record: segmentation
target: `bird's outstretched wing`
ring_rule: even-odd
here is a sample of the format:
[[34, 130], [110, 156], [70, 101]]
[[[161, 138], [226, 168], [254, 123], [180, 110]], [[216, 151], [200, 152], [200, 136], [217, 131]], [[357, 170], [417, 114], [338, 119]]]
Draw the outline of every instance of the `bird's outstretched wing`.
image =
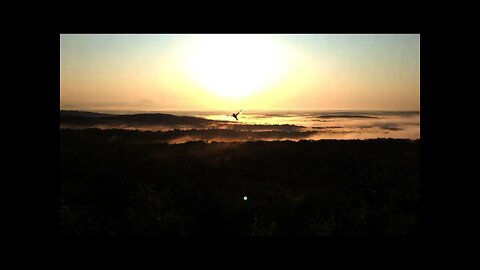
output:
[[231, 116], [234, 117], [238, 122], [238, 117], [237, 119], [238, 114], [239, 114], [244, 110], [240, 110], [238, 113], [233, 113], [232, 115], [228, 115], [226, 116]]

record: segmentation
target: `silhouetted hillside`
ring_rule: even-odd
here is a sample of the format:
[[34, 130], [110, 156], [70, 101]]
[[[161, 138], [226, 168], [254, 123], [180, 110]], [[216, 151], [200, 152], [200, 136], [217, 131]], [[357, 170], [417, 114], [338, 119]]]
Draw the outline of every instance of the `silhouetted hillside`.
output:
[[[224, 131], [227, 129], [241, 131], [262, 131], [269, 132], [273, 135], [272, 138], [281, 138], [281, 135], [277, 135], [276, 131], [295, 132], [301, 131], [304, 127], [288, 124], [277, 125], [269, 124], [262, 124], [264, 125], [252, 124], [248, 125], [235, 122], [212, 120], [196, 117], [180, 116], [158, 113], [123, 115], [101, 114], [88, 112], [74, 111], [60, 111], [60, 126], [64, 128], [79, 128], [83, 129], [88, 128], [129, 129], [150, 130], [166, 130], [179, 128], [186, 129], [211, 129], [203, 133], [213, 134], [213, 129], [219, 129], [215, 132], [219, 135], [224, 133], [231, 137], [234, 131]], [[268, 136], [262, 136], [262, 134], [254, 134], [250, 132], [257, 137], [266, 139]], [[288, 137], [285, 138], [303, 138], [298, 136]], [[196, 139], [204, 139], [202, 136]], [[202, 133], [199, 130], [198, 134]], [[306, 135], [310, 134], [307, 131]]]
[[157, 113], [153, 114], [114, 115], [100, 114], [93, 113], [79, 112], [73, 113], [70, 111], [60, 111], [60, 124], [69, 125], [75, 125], [87, 127], [90, 127], [106, 125], [119, 126], [123, 125], [135, 127], [136, 126], [148, 126], [163, 125], [174, 126], [179, 125], [202, 126], [215, 121], [200, 118], [184, 116], [176, 116], [174, 115]]

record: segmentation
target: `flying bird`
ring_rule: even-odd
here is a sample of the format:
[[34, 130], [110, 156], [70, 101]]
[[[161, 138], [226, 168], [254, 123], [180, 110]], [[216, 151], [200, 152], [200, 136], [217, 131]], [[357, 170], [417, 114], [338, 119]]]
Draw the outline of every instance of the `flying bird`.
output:
[[231, 116], [234, 117], [238, 122], [238, 116], [237, 118], [238, 114], [239, 114], [244, 110], [242, 110], [237, 113], [235, 114], [234, 112], [232, 115], [228, 115], [226, 116]]

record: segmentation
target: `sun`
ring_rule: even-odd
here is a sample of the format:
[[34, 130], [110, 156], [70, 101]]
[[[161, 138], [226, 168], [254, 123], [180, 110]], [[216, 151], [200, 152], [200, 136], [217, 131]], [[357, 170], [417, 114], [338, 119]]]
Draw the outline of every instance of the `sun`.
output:
[[198, 85], [206, 90], [213, 92], [223, 97], [230, 98], [243, 98], [266, 89], [281, 78], [287, 67], [287, 55], [282, 47], [276, 43], [271, 36], [255, 34], [251, 35], [243, 34], [214, 34], [210, 35], [196, 35], [185, 50], [184, 59], [185, 70], [190, 78]]

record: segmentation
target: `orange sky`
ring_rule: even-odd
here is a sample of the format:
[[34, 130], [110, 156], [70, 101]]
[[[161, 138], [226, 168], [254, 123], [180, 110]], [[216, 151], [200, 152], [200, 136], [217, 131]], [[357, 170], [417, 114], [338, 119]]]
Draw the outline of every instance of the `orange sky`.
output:
[[61, 109], [100, 110], [220, 110], [236, 108], [251, 109], [354, 109], [379, 110], [420, 110], [420, 35], [86, 35], [69, 35], [60, 36], [61, 54], [60, 93]]

